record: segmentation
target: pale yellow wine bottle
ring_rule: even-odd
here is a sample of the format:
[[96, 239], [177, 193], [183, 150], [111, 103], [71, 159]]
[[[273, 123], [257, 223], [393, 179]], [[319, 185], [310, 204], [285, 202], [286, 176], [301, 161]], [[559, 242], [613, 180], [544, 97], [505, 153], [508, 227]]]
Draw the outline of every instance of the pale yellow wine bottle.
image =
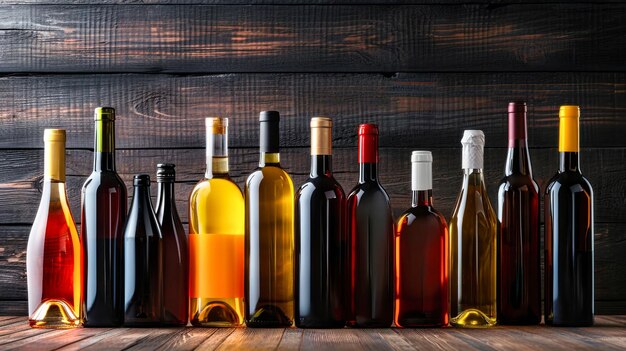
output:
[[260, 116], [260, 148], [261, 154], [259, 168], [248, 177], [245, 187], [246, 214], [245, 219], [246, 245], [245, 275], [246, 323], [249, 327], [288, 327], [293, 323], [294, 308], [294, 190], [291, 178], [280, 166], [279, 151], [279, 114], [275, 111], [263, 111]]
[[450, 270], [451, 325], [459, 327], [488, 327], [496, 324], [497, 320], [496, 312], [497, 226], [497, 218], [489, 199], [484, 182], [483, 171], [483, 152], [485, 141], [484, 133], [479, 130], [465, 130], [462, 141], [463, 149], [463, 167], [464, 172], [462, 189], [457, 199], [455, 209], [449, 224], [450, 246]]
[[210, 117], [206, 119], [206, 176], [194, 187], [189, 200], [189, 287], [191, 324], [195, 326], [220, 327], [242, 326], [244, 318], [243, 289], [244, 257], [244, 202], [242, 193], [237, 184], [232, 181], [229, 176], [228, 155], [227, 118]]

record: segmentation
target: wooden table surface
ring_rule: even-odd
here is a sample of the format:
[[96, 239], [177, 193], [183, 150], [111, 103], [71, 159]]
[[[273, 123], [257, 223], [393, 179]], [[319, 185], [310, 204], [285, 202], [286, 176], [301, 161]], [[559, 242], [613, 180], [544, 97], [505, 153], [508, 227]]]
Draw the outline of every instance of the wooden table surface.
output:
[[490, 350], [513, 349], [518, 350], [557, 349], [570, 350], [586, 349], [603, 350], [626, 350], [626, 316], [596, 316], [596, 326], [588, 328], [561, 328], [541, 326], [515, 327], [500, 326], [489, 329], [458, 329], [452, 328], [430, 329], [306, 329], [196, 328], [84, 328], [65, 330], [31, 329], [23, 316], [0, 316], [0, 350], [18, 349], [23, 350], [76, 350], [80, 349], [101, 350], [178, 349], [185, 350], [200, 349], [205, 350], [285, 349], [319, 350], [323, 351], [340, 349], [349, 350], [443, 350], [447, 349], [464, 350]]

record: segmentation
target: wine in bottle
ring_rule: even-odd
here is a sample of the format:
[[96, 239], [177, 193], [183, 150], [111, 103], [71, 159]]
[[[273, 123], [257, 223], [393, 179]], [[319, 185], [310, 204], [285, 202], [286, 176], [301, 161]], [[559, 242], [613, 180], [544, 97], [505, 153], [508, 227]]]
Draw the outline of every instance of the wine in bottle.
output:
[[240, 188], [229, 176], [228, 149], [228, 118], [211, 117], [206, 119], [206, 169], [205, 176], [194, 188], [189, 199], [190, 310], [191, 324], [195, 326], [218, 327], [233, 327], [242, 325], [244, 320], [244, 200]]
[[390, 327], [393, 319], [394, 293], [394, 224], [388, 195], [379, 182], [377, 170], [378, 160], [378, 127], [374, 124], [361, 124], [358, 131], [358, 144], [359, 154], [358, 158], [360, 170], [359, 181], [347, 198], [347, 216], [349, 240], [351, 244], [350, 258], [351, 262], [351, 286], [349, 302], [350, 312], [348, 324], [357, 327], [376, 327], [383, 328]]
[[108, 107], [95, 108], [94, 168], [82, 189], [81, 234], [81, 240], [84, 256], [83, 285], [84, 325], [90, 327], [119, 326], [123, 323], [124, 314], [123, 240], [127, 203], [127, 189], [115, 170], [115, 109]]
[[549, 183], [546, 189], [544, 204], [545, 216], [545, 287], [544, 310], [546, 324], [558, 326], [591, 326], [594, 321], [594, 226], [593, 193], [590, 182], [583, 176], [579, 167], [579, 121], [580, 111], [578, 106], [561, 106], [559, 113], [560, 126], [559, 141], [560, 167], [557, 173]]
[[405, 327], [446, 326], [449, 320], [448, 301], [449, 293], [448, 286], [448, 230], [446, 221], [443, 215], [433, 208], [432, 197], [432, 154], [428, 151], [413, 151], [411, 156], [412, 170], [412, 201], [411, 208], [404, 212], [398, 220], [396, 232], [395, 249], [395, 306], [394, 321], [397, 326]]
[[343, 190], [332, 174], [332, 122], [330, 118], [316, 117], [310, 121], [311, 133], [311, 169], [309, 178], [297, 191], [295, 205], [296, 276], [295, 293], [295, 325], [300, 328], [339, 328], [345, 326], [345, 283], [349, 276], [347, 266], [347, 245], [345, 223], [346, 198]]
[[248, 327], [287, 327], [292, 324], [294, 311], [294, 190], [291, 178], [280, 166], [279, 145], [279, 113], [275, 111], [265, 111], [260, 113], [260, 157], [259, 168], [248, 177], [245, 184], [245, 267], [244, 285], [245, 295], [245, 320]]
[[133, 178], [134, 192], [124, 234], [125, 241], [124, 252], [124, 275], [125, 279], [124, 288], [124, 297], [125, 307], [124, 326], [155, 326], [161, 324], [162, 320], [163, 298], [163, 242], [159, 224], [155, 214], [150, 196], [150, 177], [146, 174], [137, 174]]
[[44, 134], [44, 171], [42, 197], [29, 237], [26, 256], [29, 316], [29, 326], [36, 328], [72, 328], [81, 325], [81, 301], [82, 280], [81, 248], [77, 230], [68, 203], [65, 182], [65, 148], [66, 134], [64, 129], [45, 129]]
[[175, 164], [157, 164], [157, 182], [158, 186], [156, 212], [157, 219], [160, 226], [163, 242], [163, 324], [173, 326], [186, 326], [188, 321], [188, 289], [189, 285], [188, 276], [188, 251], [187, 238], [176, 208], [174, 191], [175, 173]]
[[500, 300], [497, 316], [501, 324], [538, 324], [541, 320], [541, 283], [539, 221], [539, 188], [533, 177], [527, 142], [526, 113], [526, 102], [510, 102], [508, 108], [508, 152], [504, 177], [500, 184], [498, 195], [498, 218], [500, 225], [498, 245], [499, 266], [498, 273], [498, 285]]
[[479, 130], [466, 130], [461, 141], [463, 148], [462, 166], [464, 173], [461, 191], [457, 198], [455, 208], [449, 224], [450, 242], [450, 257], [451, 325], [459, 327], [488, 327], [497, 324], [497, 288], [496, 284], [497, 242], [498, 223], [496, 215], [490, 203], [483, 176], [483, 156], [485, 141], [484, 133]]

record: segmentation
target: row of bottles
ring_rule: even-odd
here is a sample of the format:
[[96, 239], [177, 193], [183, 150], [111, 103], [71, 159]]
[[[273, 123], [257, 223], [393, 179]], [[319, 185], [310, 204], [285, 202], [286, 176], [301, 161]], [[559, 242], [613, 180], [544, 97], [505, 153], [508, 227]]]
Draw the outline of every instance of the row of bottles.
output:
[[[311, 119], [311, 169], [309, 179], [295, 192], [290, 176], [280, 167], [278, 111], [265, 111], [260, 114], [260, 166], [247, 178], [243, 193], [228, 175], [228, 118], [206, 118], [206, 174], [189, 196], [189, 234], [185, 235], [174, 204], [174, 165], [160, 164], [156, 175], [159, 185], [156, 212], [151, 205], [148, 174], [134, 176], [134, 196], [126, 219], [126, 190], [114, 167], [114, 111], [110, 108], [97, 108], [94, 171], [83, 187], [80, 240], [67, 204], [64, 183], [64, 130], [45, 130], [46, 160], [42, 202], [29, 239], [28, 258], [29, 310], [32, 327], [110, 326], [159, 324], [209, 326], [283, 327], [293, 325], [304, 328], [342, 327], [439, 326], [483, 327], [497, 324], [538, 324], [541, 319], [541, 281], [539, 231], [539, 188], [532, 175], [526, 135], [526, 103], [509, 104], [509, 149], [504, 176], [499, 189], [497, 214], [491, 206], [483, 176], [485, 135], [479, 130], [465, 130], [462, 140], [463, 185], [449, 223], [432, 205], [432, 154], [425, 150], [412, 152], [412, 206], [394, 223], [389, 197], [378, 180], [378, 126], [364, 123], [358, 131], [359, 182], [347, 196], [332, 174], [332, 121], [324, 116]], [[589, 325], [593, 323], [593, 204], [591, 187], [578, 168], [578, 106], [560, 107], [560, 168], [545, 191], [545, 321], [555, 325]]]

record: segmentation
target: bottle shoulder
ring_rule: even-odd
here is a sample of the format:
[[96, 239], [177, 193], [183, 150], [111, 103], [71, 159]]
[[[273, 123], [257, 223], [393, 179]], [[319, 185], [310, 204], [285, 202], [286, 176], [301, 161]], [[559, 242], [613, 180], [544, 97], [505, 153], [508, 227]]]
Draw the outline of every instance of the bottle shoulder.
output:
[[265, 166], [257, 169], [250, 174], [247, 179], [245, 184], [247, 189], [251, 188], [269, 186], [274, 186], [275, 183], [278, 182], [286, 184], [290, 187], [293, 193], [293, 182], [291, 178], [287, 172], [282, 168], [278, 166]]
[[119, 173], [108, 171], [93, 171], [90, 175], [85, 182], [83, 186], [83, 190], [94, 188], [96, 189], [101, 188], [122, 188], [126, 191], [126, 185], [118, 174]]
[[317, 177], [309, 177], [307, 181], [300, 186], [297, 192], [298, 194], [309, 193], [315, 193], [322, 192], [324, 193], [330, 191], [345, 198], [345, 194], [341, 185], [337, 182], [335, 178], [331, 176], [319, 176]]
[[540, 189], [538, 183], [529, 175], [517, 174], [513, 174], [508, 176], [503, 177], [499, 185], [499, 193], [501, 194], [504, 192], [513, 191], [526, 192], [539, 193]]
[[418, 206], [412, 207], [403, 212], [398, 221], [399, 224], [405, 223], [407, 225], [412, 225], [415, 221], [422, 222], [427, 222], [432, 221], [437, 223], [443, 226], [448, 226], [444, 215], [437, 210], [431, 206], [420, 205]]
[[359, 199], [363, 197], [384, 197], [389, 202], [389, 197], [386, 191], [382, 185], [379, 182], [369, 181], [362, 183], [357, 183], [351, 191], [348, 196], [349, 199], [353, 198], [357, 198]]
[[206, 178], [199, 181], [194, 187], [189, 197], [190, 204], [194, 202], [199, 198], [218, 197], [228, 195], [230, 199], [237, 198], [241, 199], [243, 202], [243, 193], [237, 184], [230, 178], [216, 178], [206, 179]]
[[546, 189], [546, 194], [550, 194], [550, 193], [566, 191], [570, 193], [585, 192], [591, 195], [593, 194], [593, 190], [591, 184], [585, 176], [579, 172], [569, 171], [563, 172], [558, 172], [550, 181]]

